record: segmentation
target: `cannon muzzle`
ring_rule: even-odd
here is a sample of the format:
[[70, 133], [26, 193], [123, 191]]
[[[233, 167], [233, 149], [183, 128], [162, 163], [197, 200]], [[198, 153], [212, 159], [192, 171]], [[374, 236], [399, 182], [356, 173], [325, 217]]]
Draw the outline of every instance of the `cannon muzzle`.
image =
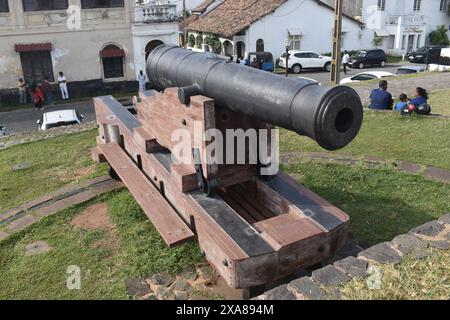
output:
[[344, 147], [354, 140], [361, 128], [363, 117], [363, 109], [359, 95], [352, 88], [345, 86], [337, 86], [331, 89], [323, 87], [310, 80], [286, 78], [274, 74], [237, 64], [220, 58], [213, 54], [207, 53], [197, 53], [174, 46], [162, 45], [152, 51], [147, 61], [147, 73], [152, 84], [160, 90], [172, 87], [180, 87], [179, 94], [181, 101], [188, 102], [191, 95], [203, 95], [215, 100], [217, 104], [226, 107], [235, 112], [241, 113], [312, 138], [325, 149], [333, 151]]

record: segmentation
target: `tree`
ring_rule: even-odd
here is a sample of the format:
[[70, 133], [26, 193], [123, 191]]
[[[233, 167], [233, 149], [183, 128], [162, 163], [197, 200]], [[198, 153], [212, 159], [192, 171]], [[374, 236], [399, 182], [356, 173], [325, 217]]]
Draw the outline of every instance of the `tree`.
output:
[[377, 36], [375, 33], [373, 40], [372, 39], [372, 43], [376, 49], [377, 48], [383, 43], [384, 38], [380, 36]]
[[429, 34], [430, 42], [433, 45], [450, 45], [450, 40], [449, 40], [447, 32], [447, 28], [443, 25], [438, 27], [436, 27], [438, 28]]
[[217, 36], [213, 35], [208, 35], [204, 40], [204, 44], [205, 44], [209, 45], [214, 53], [220, 53], [222, 48], [222, 45], [220, 41]]

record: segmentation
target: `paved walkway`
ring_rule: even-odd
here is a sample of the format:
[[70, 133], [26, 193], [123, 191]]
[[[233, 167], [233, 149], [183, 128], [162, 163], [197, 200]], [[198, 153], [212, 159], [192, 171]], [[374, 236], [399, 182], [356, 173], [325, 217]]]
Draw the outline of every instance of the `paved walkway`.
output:
[[412, 174], [419, 174], [430, 180], [450, 184], [450, 171], [444, 169], [403, 161], [396, 161], [388, 160], [376, 157], [359, 157], [348, 155], [342, 155], [318, 152], [304, 153], [299, 152], [297, 153], [285, 153], [281, 155], [281, 162], [288, 164], [297, 163], [301, 160], [307, 159], [324, 163], [334, 163], [351, 166], [360, 165], [364, 165], [371, 168], [375, 168], [390, 167], [405, 173]]
[[[389, 85], [389, 90], [395, 99], [402, 93], [405, 93], [412, 97], [417, 87], [425, 87], [429, 92], [433, 92], [442, 90], [449, 89], [450, 77], [450, 72], [433, 73], [435, 72], [414, 78], [408, 78], [388, 79]], [[373, 88], [377, 88], [378, 84], [377, 82], [371, 82], [367, 83], [360, 83], [352, 85], [352, 86], [359, 94], [365, 106], [370, 105], [370, 94]]]
[[51, 194], [39, 198], [14, 209], [9, 210], [0, 214], [0, 241], [13, 233], [24, 229], [37, 221], [41, 218], [54, 214], [62, 210], [75, 205], [83, 203], [90, 200], [99, 195], [118, 189], [122, 187], [122, 183], [113, 180], [109, 177], [101, 177], [90, 180], [74, 185], [69, 185]]

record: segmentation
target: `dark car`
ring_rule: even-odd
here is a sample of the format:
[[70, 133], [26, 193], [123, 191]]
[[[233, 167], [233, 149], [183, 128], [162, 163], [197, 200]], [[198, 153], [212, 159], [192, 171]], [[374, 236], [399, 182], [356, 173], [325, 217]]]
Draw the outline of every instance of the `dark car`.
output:
[[438, 45], [434, 46], [427, 46], [420, 48], [413, 52], [407, 54], [408, 59], [410, 62], [419, 63], [426, 63], [427, 61], [428, 54], [431, 49], [437, 49], [444, 48], [447, 46], [441, 45]]
[[351, 57], [351, 61], [350, 63], [351, 67], [356, 68], [362, 69], [368, 66], [379, 66], [384, 67], [386, 64], [386, 55], [384, 51], [380, 49], [374, 49], [370, 50], [362, 50], [357, 53]]

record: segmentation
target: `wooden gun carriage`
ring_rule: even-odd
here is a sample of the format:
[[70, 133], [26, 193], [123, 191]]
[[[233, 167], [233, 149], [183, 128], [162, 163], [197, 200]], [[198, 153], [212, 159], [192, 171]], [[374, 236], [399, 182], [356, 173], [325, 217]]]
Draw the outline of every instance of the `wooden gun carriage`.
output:
[[[261, 164], [210, 164], [205, 155], [210, 142], [203, 136], [212, 128], [225, 134], [227, 129], [267, 129], [273, 134], [274, 125], [246, 113], [234, 111], [223, 103], [203, 95], [195, 89], [175, 85], [162, 91], [149, 91], [142, 93], [134, 100], [137, 116], [133, 115], [111, 96], [99, 97], [94, 99], [99, 131], [97, 146], [91, 153], [97, 162], [109, 162], [111, 169], [111, 175], [121, 180], [129, 190], [167, 244], [172, 247], [193, 239], [197, 240], [204, 255], [231, 287], [244, 289], [271, 283], [306, 267], [314, 265], [334, 255], [345, 243], [349, 219], [345, 213], [303, 186], [282, 171], [268, 178], [260, 175]], [[174, 154], [178, 141], [174, 141], [172, 133], [181, 128], [191, 136], [191, 163], [179, 163]], [[250, 147], [245, 144], [246, 153]]]

